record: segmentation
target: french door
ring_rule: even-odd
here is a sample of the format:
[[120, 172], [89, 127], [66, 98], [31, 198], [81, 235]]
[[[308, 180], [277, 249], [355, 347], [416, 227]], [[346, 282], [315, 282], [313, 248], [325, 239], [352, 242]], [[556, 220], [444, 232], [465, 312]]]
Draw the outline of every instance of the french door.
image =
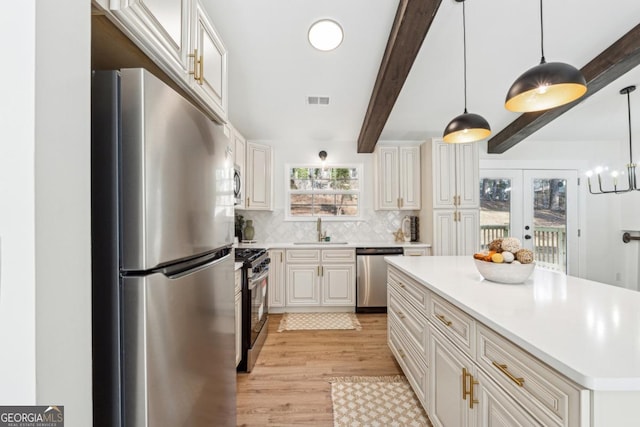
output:
[[574, 275], [579, 275], [578, 248], [578, 211], [577, 170], [525, 170], [497, 169], [495, 170], [480, 170], [480, 242], [484, 249], [492, 239], [508, 236], [518, 237], [522, 242], [523, 247], [532, 250], [538, 265]]

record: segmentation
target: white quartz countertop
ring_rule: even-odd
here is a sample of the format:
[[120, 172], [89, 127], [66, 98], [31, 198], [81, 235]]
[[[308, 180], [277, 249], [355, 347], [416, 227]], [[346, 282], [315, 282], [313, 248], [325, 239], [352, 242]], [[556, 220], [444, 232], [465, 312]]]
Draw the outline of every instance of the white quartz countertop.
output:
[[630, 290], [570, 276], [536, 267], [532, 276], [523, 284], [505, 285], [484, 280], [476, 269], [471, 256], [459, 257], [385, 257], [388, 263], [397, 267], [436, 293], [577, 383], [591, 390], [640, 391], [640, 292]]
[[372, 247], [405, 247], [430, 248], [432, 244], [417, 242], [353, 242], [335, 243], [338, 242], [343, 242], [336, 238], [333, 242], [324, 242], [326, 243], [316, 242], [271, 242], [241, 243], [236, 247], [241, 248], [253, 248], [251, 247], [270, 249], [289, 249], [324, 248], [330, 249], [349, 248]]

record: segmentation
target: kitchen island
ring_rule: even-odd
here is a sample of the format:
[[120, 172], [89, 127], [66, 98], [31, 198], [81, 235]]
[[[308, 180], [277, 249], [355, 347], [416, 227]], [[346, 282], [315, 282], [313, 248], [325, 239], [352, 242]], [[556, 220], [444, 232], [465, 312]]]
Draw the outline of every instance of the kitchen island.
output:
[[[476, 269], [472, 257], [389, 257], [388, 289], [390, 302], [389, 323], [389, 344], [404, 370], [435, 425], [486, 425], [499, 420], [508, 420], [506, 425], [616, 426], [639, 425], [634, 411], [640, 406], [640, 293], [537, 268], [525, 283], [513, 285], [494, 283], [483, 279]], [[457, 406], [446, 399], [447, 391], [463, 397]], [[451, 369], [456, 363], [461, 366], [460, 373]], [[445, 384], [455, 378], [456, 384]]]

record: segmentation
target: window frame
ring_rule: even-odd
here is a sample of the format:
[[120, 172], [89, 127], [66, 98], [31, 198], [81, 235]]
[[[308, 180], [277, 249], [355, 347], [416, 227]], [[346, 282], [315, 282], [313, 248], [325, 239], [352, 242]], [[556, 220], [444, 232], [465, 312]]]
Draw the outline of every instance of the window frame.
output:
[[[309, 168], [318, 169], [323, 168], [323, 165], [302, 163], [287, 163], [285, 166], [284, 180], [285, 190], [285, 206], [284, 221], [316, 222], [319, 217], [324, 221], [361, 221], [363, 218], [363, 203], [362, 198], [364, 193], [363, 189], [364, 175], [364, 168], [362, 163], [329, 164], [324, 165], [324, 169], [338, 169], [343, 168], [356, 169], [359, 183], [358, 190], [352, 190], [346, 191], [334, 190], [321, 192], [310, 190], [291, 190], [290, 185], [290, 172], [292, 168]], [[324, 215], [295, 216], [291, 215], [291, 196], [295, 194], [352, 194], [357, 195], [358, 200], [357, 207], [358, 214], [354, 216]]]

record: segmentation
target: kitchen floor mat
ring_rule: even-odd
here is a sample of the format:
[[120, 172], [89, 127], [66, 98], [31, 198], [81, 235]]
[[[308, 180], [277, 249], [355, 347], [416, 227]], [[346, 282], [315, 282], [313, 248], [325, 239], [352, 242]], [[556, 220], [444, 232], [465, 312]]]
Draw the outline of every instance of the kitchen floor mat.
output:
[[328, 313], [284, 313], [277, 332], [295, 330], [361, 330], [361, 326], [355, 314], [351, 313], [330, 312]]
[[421, 404], [415, 395], [406, 378], [407, 377], [399, 376], [348, 377], [336, 378], [330, 378], [334, 421], [334, 427], [366, 426], [371, 427], [394, 426], [433, 427]]

